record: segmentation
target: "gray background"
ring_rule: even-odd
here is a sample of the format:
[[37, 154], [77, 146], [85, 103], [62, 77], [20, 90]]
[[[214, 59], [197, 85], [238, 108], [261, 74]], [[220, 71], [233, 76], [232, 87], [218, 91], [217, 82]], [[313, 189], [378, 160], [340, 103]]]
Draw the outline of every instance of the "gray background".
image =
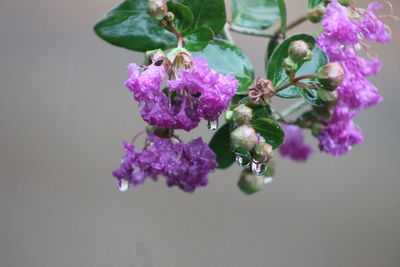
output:
[[[386, 98], [382, 105], [362, 114], [357, 120], [365, 132], [366, 143], [339, 159], [317, 152], [307, 165], [278, 159], [279, 168], [276, 179], [260, 193], [250, 197], [242, 195], [236, 187], [238, 166], [211, 174], [209, 186], [193, 195], [187, 195], [175, 189], [168, 189], [163, 182], [154, 183], [149, 181], [143, 186], [125, 193], [118, 192], [110, 172], [118, 165], [121, 154], [120, 141], [128, 139], [144, 127], [135, 104], [123, 83], [127, 76], [125, 66], [130, 62], [141, 62], [142, 55], [108, 45], [93, 34], [92, 26], [117, 0], [79, 0], [61, 1], [39, 0], [0, 0], [0, 263], [0, 267], [105, 266], [168, 266], [201, 266], [364, 267], [400, 267], [400, 216], [399, 111], [400, 91], [396, 80], [399, 76], [399, 24], [389, 21], [395, 33], [392, 44], [375, 47], [370, 53], [378, 53], [385, 64], [379, 78], [372, 78]], [[262, 59], [267, 40], [260, 38], [249, 39], [234, 33], [235, 41], [250, 55], [260, 75], [264, 69]], [[305, 1], [288, 1], [290, 19], [305, 11]], [[190, 137], [201, 136], [208, 141], [211, 135], [203, 124]], [[308, 24], [291, 32], [314, 29]], [[399, 15], [400, 1], [392, 0]], [[357, 1], [361, 7], [367, 1]], [[188, 141], [189, 135], [182, 134]]]

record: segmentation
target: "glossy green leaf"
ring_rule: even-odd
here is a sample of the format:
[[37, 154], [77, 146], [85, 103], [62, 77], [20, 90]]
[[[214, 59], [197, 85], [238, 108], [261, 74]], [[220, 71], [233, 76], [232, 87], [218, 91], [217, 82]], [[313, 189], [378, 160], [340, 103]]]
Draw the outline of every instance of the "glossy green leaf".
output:
[[226, 22], [226, 16], [225, 5], [224, 0], [178, 0], [176, 1], [190, 8], [194, 15], [194, 19], [191, 28], [195, 29], [201, 26], [208, 26], [213, 30], [215, 34], [218, 34], [223, 28]]
[[278, 7], [277, 0], [232, 0], [232, 23], [236, 26], [260, 30], [267, 29], [280, 19], [280, 12]]
[[197, 56], [201, 56], [205, 57], [209, 64], [210, 68], [214, 69], [214, 70], [224, 74], [233, 74], [240, 83], [239, 87], [236, 93], [239, 94], [247, 94], [247, 90], [253, 82], [255, 74], [253, 67], [248, 57], [243, 53], [241, 49], [234, 45], [226, 41], [222, 40], [213, 40], [206, 48], [201, 51], [192, 53], [192, 55]]
[[308, 0], [308, 9], [311, 10], [317, 6], [325, 2], [323, 1], [325, 0]]
[[280, 16], [281, 23], [280, 27], [280, 31], [284, 38], [285, 38], [286, 34], [287, 22], [287, 18], [286, 5], [284, 1], [285, 0], [276, 0], [278, 1], [278, 5]]
[[[155, 19], [147, 14], [147, 0], [126, 0], [106, 14], [104, 18], [95, 25], [94, 30], [99, 37], [114, 45], [126, 48], [131, 50], [143, 52], [159, 48], [164, 49], [171, 48], [177, 45], [177, 39], [174, 34], [159, 25], [159, 21]], [[175, 13], [176, 21], [172, 23], [185, 34], [189, 31], [204, 26], [208, 26], [216, 33], [221, 31], [226, 21], [225, 5], [223, 0], [204, 0], [200, 1], [188, 0], [180, 0], [168, 4]]]
[[256, 131], [259, 134], [265, 139], [266, 143], [270, 144], [275, 150], [278, 147], [283, 143], [284, 139], [284, 132], [276, 121], [266, 118], [261, 118], [255, 120], [251, 122], [251, 125]]
[[216, 155], [218, 164], [217, 168], [222, 169], [228, 168], [234, 162], [236, 157], [234, 153], [231, 151], [230, 142], [230, 125], [231, 124], [227, 123], [220, 127], [214, 135], [209, 144], [210, 148], [213, 150]]
[[207, 46], [210, 41], [214, 39], [214, 34], [212, 30], [208, 27], [206, 26], [202, 26], [190, 32], [185, 36], [184, 47], [191, 51], [199, 51], [203, 49]]
[[133, 50], [142, 52], [159, 48], [163, 49], [171, 47], [177, 44], [177, 38], [172, 33], [160, 26], [158, 21], [152, 17], [149, 16], [146, 11], [147, 5], [147, 0], [126, 0], [106, 14], [104, 18], [95, 25], [94, 30], [98, 36], [111, 44]]
[[175, 19], [172, 24], [180, 33], [184, 34], [186, 32], [185, 31], [189, 30], [193, 22], [194, 18], [194, 16], [191, 10], [186, 6], [176, 2], [168, 2], [168, 11], [172, 12], [174, 14], [175, 18]]

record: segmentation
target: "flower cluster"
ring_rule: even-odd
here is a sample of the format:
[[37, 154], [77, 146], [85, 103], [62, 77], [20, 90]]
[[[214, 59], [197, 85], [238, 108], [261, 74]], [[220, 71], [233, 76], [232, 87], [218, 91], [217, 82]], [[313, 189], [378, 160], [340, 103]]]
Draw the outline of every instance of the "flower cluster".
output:
[[326, 13], [323, 19], [324, 33], [317, 38], [318, 45], [326, 52], [329, 57], [330, 61], [335, 61], [341, 63], [345, 73], [343, 84], [337, 88], [339, 95], [338, 103], [334, 110], [332, 121], [326, 122], [327, 126], [318, 136], [321, 150], [336, 156], [342, 155], [350, 150], [352, 146], [361, 143], [363, 139], [362, 135], [357, 128], [352, 120], [359, 110], [368, 108], [381, 102], [382, 98], [377, 89], [366, 77], [377, 74], [381, 67], [381, 62], [376, 58], [369, 60], [362, 58], [357, 55], [357, 49], [365, 45], [365, 41], [375, 41], [381, 43], [385, 43], [391, 40], [389, 28], [378, 19], [374, 12], [381, 8], [381, 3], [373, 3], [369, 5], [367, 10], [356, 9], [352, 7], [344, 7], [336, 0], [334, 0], [328, 5]]
[[[142, 118], [151, 125], [173, 129], [183, 129], [189, 131], [197, 126], [201, 118], [211, 121], [217, 120], [220, 114], [226, 109], [238, 86], [238, 82], [233, 75], [223, 75], [209, 68], [206, 60], [201, 57], [193, 58], [192, 67], [187, 69], [183, 68], [178, 70], [174, 74], [170, 74], [171, 64], [167, 59], [163, 59], [163, 63], [159, 65], [155, 63], [160, 61], [156, 59], [152, 64], [142, 69], [136, 64], [128, 65], [129, 77], [125, 84], [134, 95], [135, 100], [139, 102]], [[175, 79], [166, 80], [172, 75]], [[162, 86], [166, 86], [165, 90]]]
[[282, 157], [290, 159], [296, 161], [300, 162], [304, 162], [308, 160], [309, 156], [313, 153], [313, 149], [311, 146], [304, 143], [304, 137], [301, 128], [295, 125], [288, 125], [282, 124], [281, 126], [285, 133], [285, 142], [279, 147], [279, 151]]
[[143, 151], [137, 151], [133, 145], [126, 142], [123, 143], [125, 154], [121, 161], [120, 167], [113, 172], [113, 176], [118, 179], [119, 188], [124, 182], [134, 186], [141, 184], [149, 177], [155, 180], [161, 175], [166, 177], [166, 182], [168, 186], [177, 186], [184, 191], [192, 194], [198, 186], [206, 186], [208, 183], [208, 173], [212, 172], [217, 164], [215, 154], [201, 138], [193, 140], [187, 144], [179, 142], [175, 143], [170, 139], [166, 138], [162, 138], [150, 133], [147, 139], [148, 144]]

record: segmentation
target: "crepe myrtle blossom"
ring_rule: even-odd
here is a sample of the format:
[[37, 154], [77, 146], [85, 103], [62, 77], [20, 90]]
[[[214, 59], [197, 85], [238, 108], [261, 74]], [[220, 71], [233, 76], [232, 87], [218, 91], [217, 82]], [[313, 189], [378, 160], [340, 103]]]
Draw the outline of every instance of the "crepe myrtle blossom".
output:
[[337, 0], [333, 0], [327, 7], [326, 13], [323, 19], [324, 32], [317, 39], [317, 43], [327, 54], [331, 62], [335, 61], [341, 64], [345, 73], [343, 83], [337, 89], [339, 94], [338, 105], [334, 110], [333, 118], [327, 125], [318, 138], [320, 142], [320, 149], [335, 156], [341, 155], [350, 150], [353, 145], [361, 143], [363, 140], [362, 134], [357, 130], [352, 118], [356, 115], [358, 110], [365, 109], [378, 104], [382, 101], [382, 97], [379, 93], [377, 88], [367, 79], [368, 76], [377, 74], [381, 67], [381, 62], [376, 58], [367, 60], [357, 55], [358, 48], [365, 47], [367, 41], [375, 41], [379, 43], [388, 43], [391, 39], [391, 35], [390, 30], [387, 25], [383, 24], [376, 15], [375, 12], [383, 6], [379, 3], [371, 3], [366, 10], [342, 6]]
[[234, 95], [239, 84], [233, 75], [223, 75], [209, 68], [207, 61], [201, 57], [192, 58], [190, 55], [189, 60], [188, 68], [182, 68], [176, 66], [167, 59], [161, 59], [163, 64], [155, 64], [160, 62], [160, 60], [155, 60], [149, 66], [142, 68], [135, 64], [130, 64], [128, 67], [129, 77], [125, 84], [134, 95], [135, 100], [138, 101], [142, 118], [151, 125], [173, 129], [182, 129], [189, 131], [198, 126], [201, 117], [211, 122], [217, 120], [219, 116], [229, 105], [229, 101]]
[[189, 193], [193, 193], [197, 187], [207, 186], [208, 182], [208, 174], [213, 171], [217, 165], [216, 156], [212, 150], [200, 138], [193, 140], [186, 144], [181, 142], [177, 143], [171, 139], [159, 137], [151, 133], [147, 137], [148, 145], [141, 151], [136, 150], [133, 144], [125, 142], [123, 144], [125, 154], [122, 159], [119, 168], [113, 171], [113, 175], [118, 181], [119, 189], [124, 184], [135, 186], [144, 183], [147, 178], [157, 180], [159, 176], [164, 176], [169, 187], [176, 186], [185, 192]]
[[296, 161], [303, 162], [307, 161], [313, 152], [313, 148], [311, 146], [304, 143], [304, 137], [301, 128], [295, 125], [286, 125], [282, 124], [281, 126], [285, 133], [285, 140], [283, 144], [279, 148], [279, 152], [282, 157]]

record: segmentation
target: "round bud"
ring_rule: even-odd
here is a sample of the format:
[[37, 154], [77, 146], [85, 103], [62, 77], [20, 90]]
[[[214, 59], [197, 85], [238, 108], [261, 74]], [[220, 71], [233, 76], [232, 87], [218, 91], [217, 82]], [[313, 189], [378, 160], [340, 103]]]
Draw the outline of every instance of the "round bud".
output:
[[261, 163], [265, 163], [269, 161], [272, 158], [273, 150], [272, 146], [266, 143], [260, 143], [255, 146], [253, 156], [254, 160]]
[[228, 122], [232, 122], [233, 120], [233, 111], [230, 110], [226, 112], [225, 115], [225, 120]]
[[332, 91], [342, 84], [344, 77], [344, 72], [342, 67], [340, 63], [336, 62], [332, 62], [322, 67], [317, 71], [317, 76], [316, 76], [320, 83], [326, 91], [327, 90]]
[[338, 2], [344, 6], [349, 6], [354, 4], [354, 0], [339, 0]]
[[314, 123], [312, 126], [311, 132], [314, 137], [318, 137], [321, 132], [325, 127], [322, 123], [316, 122], [318, 123]]
[[252, 109], [245, 105], [246, 104], [241, 104], [233, 110], [233, 121], [240, 125], [249, 123], [252, 118]]
[[282, 64], [282, 68], [289, 72], [296, 71], [298, 70], [299, 66], [299, 64], [293, 61], [294, 60], [290, 57], [286, 57], [288, 58], [285, 58]]
[[149, 0], [148, 3], [147, 7], [147, 11], [150, 16], [152, 16], [158, 20], [162, 20], [167, 14], [168, 10], [167, 3], [163, 0]]
[[239, 188], [243, 193], [248, 195], [253, 194], [259, 191], [263, 188], [264, 182], [264, 177], [262, 176], [258, 176], [254, 174], [250, 170], [246, 169], [244, 169], [241, 174], [239, 180], [237, 184]]
[[315, 9], [310, 10], [307, 14], [307, 18], [310, 22], [315, 23], [319, 23], [322, 19], [326, 11], [326, 7], [322, 4], [319, 5], [314, 8]]
[[231, 145], [232, 145], [234, 149], [241, 150], [247, 150], [249, 151], [253, 149], [258, 142], [258, 138], [256, 133], [254, 129], [251, 127], [247, 125], [242, 125], [237, 128], [230, 134], [231, 140]]
[[289, 53], [289, 57], [295, 62], [297, 62], [308, 61], [312, 59], [312, 53], [309, 46], [305, 41], [301, 40], [297, 40], [290, 43], [288, 53]]
[[168, 24], [169, 23], [165, 20], [163, 18], [160, 22], [160, 26], [162, 27], [166, 27]]
[[167, 12], [167, 14], [166, 14], [164, 19], [169, 22], [171, 22], [175, 19], [175, 15], [171, 12]]
[[323, 101], [323, 102], [332, 103], [336, 101], [337, 101], [338, 97], [338, 92], [336, 91], [331, 91], [325, 90], [321, 88], [320, 87], [317, 91], [317, 95], [319, 99]]

